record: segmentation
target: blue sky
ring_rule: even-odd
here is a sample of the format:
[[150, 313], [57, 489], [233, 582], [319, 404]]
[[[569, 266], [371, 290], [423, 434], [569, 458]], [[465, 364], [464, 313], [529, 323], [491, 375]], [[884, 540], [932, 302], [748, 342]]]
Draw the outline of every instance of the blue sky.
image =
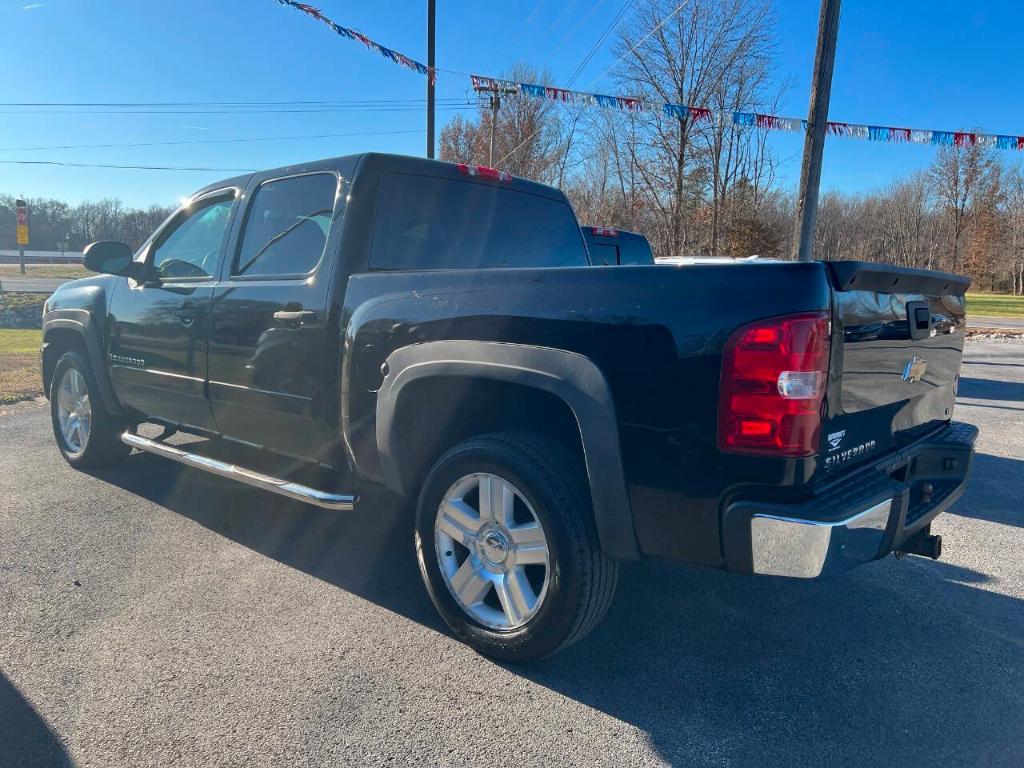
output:
[[[0, 0], [5, 33], [0, 52], [4, 102], [139, 102], [423, 99], [425, 81], [273, 0], [178, 0], [174, 2], [75, 0]], [[939, 0], [848, 0], [844, 3], [830, 114], [834, 120], [949, 130], [977, 128], [990, 132], [1024, 134], [1024, 104], [1016, 74], [1020, 60], [1018, 3], [1008, 0], [969, 4]], [[295, 161], [371, 149], [422, 154], [425, 122], [420, 106], [403, 104], [401, 109], [277, 114], [186, 114], [162, 115], [12, 113], [12, 107], [0, 106], [0, 159], [241, 168], [271, 167]], [[557, 84], [565, 82], [623, 4], [618, 0], [438, 0], [438, 67], [496, 75], [519, 59], [550, 69]], [[0, 164], [0, 192], [77, 200], [116, 196], [129, 204], [170, 203], [228, 172], [141, 171]], [[896, 176], [929, 164], [933, 148], [833, 138], [826, 145], [822, 187], [859, 191], [885, 185]], [[371, 4], [316, 0], [328, 16], [414, 58], [425, 61], [425, 0], [375, 0]], [[779, 112], [786, 115], [805, 116], [818, 15], [818, 0], [777, 0], [778, 77], [792, 82]], [[304, 140], [101, 149], [31, 150], [18, 148], [74, 144], [186, 141], [359, 132], [366, 135]], [[784, 160], [779, 180], [795, 186], [801, 147], [800, 136], [780, 134], [772, 142]], [[609, 91], [609, 81], [593, 81], [615, 60], [606, 44], [583, 71], [575, 87]], [[437, 98], [457, 100], [471, 95], [467, 77], [440, 73]], [[438, 112], [439, 127], [456, 112], [448, 108]]]

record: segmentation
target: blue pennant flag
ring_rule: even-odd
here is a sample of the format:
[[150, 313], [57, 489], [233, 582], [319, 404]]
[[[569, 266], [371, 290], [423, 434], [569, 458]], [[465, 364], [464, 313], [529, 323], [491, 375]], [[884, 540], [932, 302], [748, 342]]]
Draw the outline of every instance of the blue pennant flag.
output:
[[748, 126], [752, 126], [756, 125], [756, 113], [738, 112], [733, 112], [733, 122], [735, 125]]

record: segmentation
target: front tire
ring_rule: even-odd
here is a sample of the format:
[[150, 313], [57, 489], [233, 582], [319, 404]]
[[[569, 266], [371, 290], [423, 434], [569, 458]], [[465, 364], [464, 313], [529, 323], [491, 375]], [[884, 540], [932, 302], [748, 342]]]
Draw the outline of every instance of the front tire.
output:
[[69, 350], [63, 354], [56, 364], [51, 381], [50, 394], [51, 418], [54, 434], [59, 450], [67, 462], [75, 468], [99, 467], [110, 464], [128, 455], [130, 448], [119, 440], [124, 424], [106, 411], [102, 404], [91, 368], [83, 353]]
[[617, 583], [618, 564], [600, 551], [581, 462], [557, 442], [540, 434], [505, 432], [470, 438], [451, 449], [434, 464], [423, 483], [416, 511], [416, 549], [420, 570], [432, 602], [457, 637], [484, 655], [509, 660], [529, 660], [547, 657], [579, 640], [598, 624], [608, 609]]

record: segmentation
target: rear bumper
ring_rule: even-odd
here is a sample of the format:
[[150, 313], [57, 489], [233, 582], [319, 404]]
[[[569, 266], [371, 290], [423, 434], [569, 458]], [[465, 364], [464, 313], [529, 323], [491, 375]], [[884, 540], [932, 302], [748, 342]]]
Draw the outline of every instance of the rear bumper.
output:
[[887, 554], [925, 528], [931, 520], [955, 502], [963, 492], [973, 458], [977, 427], [954, 421], [940, 431], [823, 490], [810, 499], [796, 504], [767, 503], [755, 500], [735, 500], [726, 508], [723, 518], [723, 541], [727, 568], [735, 571], [802, 578], [809, 578], [838, 573]]

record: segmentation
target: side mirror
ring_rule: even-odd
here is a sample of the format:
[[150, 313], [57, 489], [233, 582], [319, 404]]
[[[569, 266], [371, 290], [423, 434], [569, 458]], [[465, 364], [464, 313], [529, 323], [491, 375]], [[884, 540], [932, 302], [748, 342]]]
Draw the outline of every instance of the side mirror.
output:
[[88, 244], [83, 253], [83, 262], [85, 267], [91, 271], [105, 274], [124, 275], [126, 270], [133, 261], [133, 253], [127, 244], [116, 241], [101, 241]]

